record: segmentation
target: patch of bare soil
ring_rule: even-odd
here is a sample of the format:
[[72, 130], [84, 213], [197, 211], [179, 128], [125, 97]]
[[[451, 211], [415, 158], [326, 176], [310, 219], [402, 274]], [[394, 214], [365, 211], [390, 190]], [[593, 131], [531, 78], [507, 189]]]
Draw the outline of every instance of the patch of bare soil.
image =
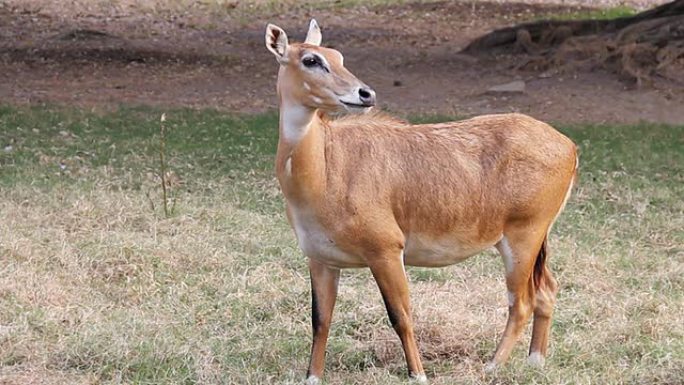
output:
[[[187, 6], [161, 7], [151, 0], [142, 6], [137, 2], [120, 0], [107, 7], [87, 7], [83, 0], [65, 12], [41, 0], [15, 1], [0, 2], [0, 103], [23, 104], [55, 103], [107, 109], [123, 104], [139, 104], [168, 107], [213, 107], [232, 111], [255, 112], [276, 108], [275, 84], [277, 65], [263, 43], [265, 26], [269, 21], [283, 27], [293, 40], [302, 40], [310, 17], [315, 17], [323, 29], [324, 44], [338, 49], [344, 54], [346, 67], [376, 90], [382, 107], [401, 113], [436, 113], [466, 116], [511, 111], [524, 112], [541, 119], [568, 122], [629, 122], [648, 121], [684, 124], [684, 85], [665, 82], [640, 86], [602, 68], [561, 69], [542, 72], [524, 68], [513, 55], [474, 56], [458, 53], [472, 40], [494, 29], [579, 9], [556, 5], [511, 3], [461, 2], [410, 3], [351, 8], [303, 6], [278, 9], [258, 7], [251, 11], [229, 2], [218, 8]], [[517, 80], [517, 89], [507, 92], [496, 91], [489, 88]]]

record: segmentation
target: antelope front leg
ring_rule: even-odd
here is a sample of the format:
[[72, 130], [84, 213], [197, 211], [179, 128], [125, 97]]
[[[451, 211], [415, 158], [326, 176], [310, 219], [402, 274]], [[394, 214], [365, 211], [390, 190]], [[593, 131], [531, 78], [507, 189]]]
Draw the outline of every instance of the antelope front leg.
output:
[[336, 299], [340, 272], [339, 269], [331, 268], [315, 260], [310, 258], [309, 263], [311, 282], [312, 310], [312, 318], [313, 340], [309, 367], [307, 373], [306, 385], [316, 385], [320, 384], [324, 369], [325, 351], [334, 307]]
[[412, 318], [411, 319], [408, 283], [403, 264], [403, 253], [396, 253], [395, 255], [383, 256], [369, 263], [373, 275], [381, 292], [391, 324], [401, 340], [408, 368], [409, 377], [421, 384], [427, 384], [428, 382], [424, 372], [414, 334]]

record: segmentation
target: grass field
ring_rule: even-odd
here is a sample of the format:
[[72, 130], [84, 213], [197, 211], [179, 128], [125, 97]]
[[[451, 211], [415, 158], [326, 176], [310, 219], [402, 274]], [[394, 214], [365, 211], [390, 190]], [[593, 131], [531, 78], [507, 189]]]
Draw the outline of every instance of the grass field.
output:
[[[231, 116], [212, 111], [167, 110], [167, 154], [170, 196], [175, 210], [168, 218], [162, 212], [158, 172], [159, 110], [124, 108], [114, 112], [87, 112], [70, 108], [0, 108], [0, 384], [267, 384], [300, 383], [306, 368], [310, 343], [308, 271], [283, 214], [283, 204], [271, 166], [277, 138], [277, 115]], [[550, 265], [561, 285], [546, 370], [536, 370], [524, 365], [529, 334], [518, 344], [509, 365], [491, 375], [481, 371], [502, 333], [507, 313], [502, 262], [491, 252], [446, 269], [409, 269], [417, 331], [426, 369], [434, 384], [684, 384], [684, 128], [643, 124], [639, 126], [558, 126], [581, 146], [580, 183], [552, 235]], [[404, 384], [404, 363], [400, 345], [389, 324], [377, 289], [367, 270], [344, 270], [328, 351], [326, 380], [330, 384]]]
[[589, 10], [575, 11], [563, 13], [550, 14], [545, 18], [553, 20], [582, 20], [586, 19], [597, 20], [609, 20], [637, 15], [638, 11], [631, 7], [624, 5], [620, 5], [612, 7]]

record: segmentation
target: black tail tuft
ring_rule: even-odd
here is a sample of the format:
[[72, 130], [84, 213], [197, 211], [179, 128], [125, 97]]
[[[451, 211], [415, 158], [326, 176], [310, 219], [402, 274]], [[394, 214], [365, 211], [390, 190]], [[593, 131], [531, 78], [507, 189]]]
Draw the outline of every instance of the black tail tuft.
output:
[[545, 274], [545, 267], [546, 259], [548, 254], [547, 245], [547, 238], [545, 237], [542, 244], [536, 260], [534, 268], [533, 277], [534, 283], [536, 288], [539, 288], [542, 283], [543, 283], [543, 279]]

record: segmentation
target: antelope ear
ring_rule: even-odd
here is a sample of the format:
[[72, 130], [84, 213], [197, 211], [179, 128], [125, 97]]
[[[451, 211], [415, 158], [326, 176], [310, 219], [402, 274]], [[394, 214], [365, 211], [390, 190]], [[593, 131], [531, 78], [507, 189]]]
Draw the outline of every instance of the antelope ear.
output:
[[273, 53], [277, 57], [278, 62], [282, 63], [286, 62], [285, 55], [288, 45], [288, 41], [287, 36], [283, 29], [277, 26], [272, 24], [268, 24], [265, 36], [265, 41], [267, 49]]
[[305, 43], [318, 46], [321, 44], [322, 37], [320, 28], [314, 18], [310, 22], [309, 29], [305, 41]]

